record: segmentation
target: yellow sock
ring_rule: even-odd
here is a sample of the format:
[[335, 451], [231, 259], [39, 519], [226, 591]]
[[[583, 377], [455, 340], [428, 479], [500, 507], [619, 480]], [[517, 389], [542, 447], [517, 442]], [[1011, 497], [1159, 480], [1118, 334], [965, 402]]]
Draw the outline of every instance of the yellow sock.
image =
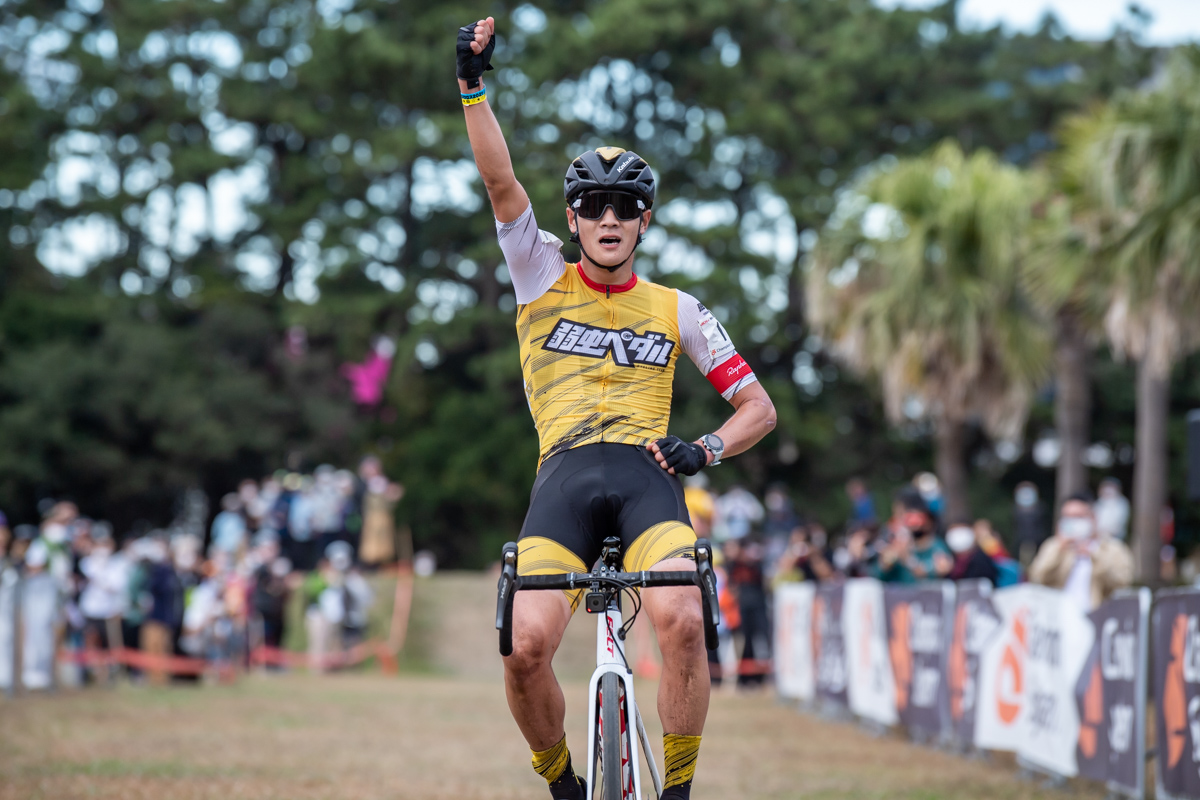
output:
[[676, 734], [664, 734], [664, 766], [665, 770], [664, 789], [679, 786], [690, 785], [694, 776], [700, 743], [702, 737]]
[[570, 765], [570, 755], [567, 746], [565, 733], [563, 738], [549, 749], [542, 751], [532, 751], [532, 761], [534, 770], [551, 784], [558, 780]]

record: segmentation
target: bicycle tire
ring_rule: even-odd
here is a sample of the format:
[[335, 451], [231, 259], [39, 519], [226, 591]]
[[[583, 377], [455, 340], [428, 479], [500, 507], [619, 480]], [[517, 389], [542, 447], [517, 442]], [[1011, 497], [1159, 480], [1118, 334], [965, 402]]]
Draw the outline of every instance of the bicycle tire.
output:
[[603, 788], [599, 800], [625, 800], [623, 789], [621, 703], [622, 687], [620, 677], [614, 673], [606, 673], [601, 676], [600, 687], [601, 696], [599, 737], [601, 778], [597, 783]]

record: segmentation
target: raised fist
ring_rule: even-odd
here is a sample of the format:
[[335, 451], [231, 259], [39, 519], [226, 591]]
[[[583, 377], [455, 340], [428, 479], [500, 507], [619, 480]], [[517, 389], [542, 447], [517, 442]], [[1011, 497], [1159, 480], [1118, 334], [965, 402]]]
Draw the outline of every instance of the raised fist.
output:
[[495, 48], [495, 27], [494, 18], [490, 17], [459, 28], [456, 48], [457, 62], [456, 77], [468, 81], [468, 88], [477, 88], [479, 84], [478, 78], [487, 70], [492, 70], [490, 60]]

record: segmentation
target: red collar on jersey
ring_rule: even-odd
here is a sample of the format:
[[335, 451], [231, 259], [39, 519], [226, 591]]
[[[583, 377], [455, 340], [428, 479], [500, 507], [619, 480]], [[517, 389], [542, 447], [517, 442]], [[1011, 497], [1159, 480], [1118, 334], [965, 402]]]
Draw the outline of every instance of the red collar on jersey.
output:
[[599, 283], [592, 280], [587, 276], [582, 268], [581, 263], [577, 263], [576, 267], [581, 278], [586, 285], [592, 289], [599, 292], [604, 292], [607, 290], [613, 293], [618, 293], [628, 291], [634, 288], [638, 279], [636, 274], [633, 274], [629, 280], [622, 284], [618, 285], [611, 285]]

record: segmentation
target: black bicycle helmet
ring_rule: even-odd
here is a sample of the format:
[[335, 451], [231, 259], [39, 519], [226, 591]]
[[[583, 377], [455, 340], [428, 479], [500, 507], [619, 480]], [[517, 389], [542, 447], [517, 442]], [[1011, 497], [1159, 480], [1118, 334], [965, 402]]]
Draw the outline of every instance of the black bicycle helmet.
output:
[[587, 191], [598, 190], [610, 190], [628, 192], [640, 198], [648, 209], [652, 207], [655, 196], [655, 179], [649, 165], [636, 153], [616, 147], [601, 147], [594, 150], [585, 152], [576, 158], [568, 168], [564, 181], [564, 195], [568, 204]]

